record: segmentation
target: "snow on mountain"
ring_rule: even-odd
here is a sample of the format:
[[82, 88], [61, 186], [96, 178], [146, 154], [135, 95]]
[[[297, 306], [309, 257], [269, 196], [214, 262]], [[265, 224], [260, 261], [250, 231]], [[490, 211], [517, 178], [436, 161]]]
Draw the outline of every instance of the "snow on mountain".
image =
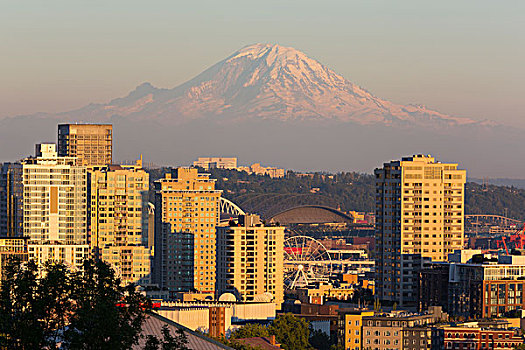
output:
[[447, 126], [475, 124], [474, 120], [463, 118], [456, 118], [416, 105], [399, 105], [379, 98], [349, 81], [315, 60], [292, 48], [267, 44], [255, 44], [243, 48], [224, 60], [216, 64], [185, 84], [169, 90], [157, 89], [147, 83], [140, 86], [127, 97], [114, 100], [104, 106], [101, 112], [107, 116], [111, 115], [130, 116], [141, 119], [157, 119], [162, 122], [177, 123], [212, 115], [227, 120], [265, 119], [287, 121], [316, 120], [321, 121], [352, 122], [364, 125], [370, 124], [403, 125], [438, 125]]
[[159, 89], [148, 83], [140, 85], [126, 97], [114, 99], [107, 104], [92, 104], [81, 109], [60, 114], [60, 118], [81, 121], [103, 121], [113, 116], [119, 116], [139, 121], [146, 121], [164, 124], [179, 124], [207, 117], [219, 121], [261, 120], [339, 122], [349, 122], [364, 125], [426, 126], [489, 125], [484, 122], [478, 122], [470, 119], [453, 117], [416, 105], [399, 105], [379, 98], [362, 88], [352, 83], [320, 63], [293, 48], [267, 44], [255, 44], [243, 48], [224, 60], [219, 62], [184, 84], [171, 89]]

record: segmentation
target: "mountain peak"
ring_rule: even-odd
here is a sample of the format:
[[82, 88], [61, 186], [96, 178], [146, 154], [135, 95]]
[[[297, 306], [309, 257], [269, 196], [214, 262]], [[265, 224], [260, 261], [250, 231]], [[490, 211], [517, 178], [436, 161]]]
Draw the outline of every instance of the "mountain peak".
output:
[[378, 98], [297, 49], [276, 44], [256, 43], [242, 48], [185, 83], [172, 89], [157, 89], [149, 83], [142, 83], [126, 97], [113, 100], [102, 109], [105, 116], [120, 115], [150, 121], [155, 120], [161, 123], [181, 123], [202, 118], [210, 118], [222, 121], [262, 120], [297, 121], [314, 120], [320, 122], [354, 123], [363, 125], [380, 124], [384, 125], [445, 127], [478, 123], [469, 119], [452, 117], [427, 108], [421, 105], [400, 105]]
[[[320, 63], [308, 57], [307, 55], [300, 51], [291, 47], [287, 47], [276, 44], [263, 44], [259, 43], [244, 47], [225, 60], [226, 63], [233, 64], [241, 60], [247, 60], [267, 67], [274, 70], [295, 70], [299, 68], [306, 68], [305, 74], [308, 75], [312, 71], [327, 70]], [[296, 71], [295, 73], [300, 73]]]
[[252, 59], [258, 59], [266, 55], [270, 55], [274, 57], [289, 58], [287, 59], [297, 57], [306, 58], [306, 55], [300, 51], [290, 47], [287, 47], [276, 44], [268, 44], [258, 43], [256, 44], [248, 45], [239, 50], [230, 57], [227, 61], [231, 61], [242, 57], [246, 57]]

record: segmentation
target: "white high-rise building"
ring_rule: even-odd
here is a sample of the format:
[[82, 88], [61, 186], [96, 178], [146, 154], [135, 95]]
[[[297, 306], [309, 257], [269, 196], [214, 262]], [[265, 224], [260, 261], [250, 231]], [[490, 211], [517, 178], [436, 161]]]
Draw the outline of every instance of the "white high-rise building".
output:
[[78, 165], [75, 157], [57, 157], [56, 144], [38, 144], [36, 150], [36, 156], [28, 158], [23, 161], [23, 179], [24, 235], [29, 238], [29, 259], [33, 259], [42, 264], [49, 259], [60, 261], [72, 266], [78, 266], [89, 254], [89, 248], [87, 236], [87, 167]]

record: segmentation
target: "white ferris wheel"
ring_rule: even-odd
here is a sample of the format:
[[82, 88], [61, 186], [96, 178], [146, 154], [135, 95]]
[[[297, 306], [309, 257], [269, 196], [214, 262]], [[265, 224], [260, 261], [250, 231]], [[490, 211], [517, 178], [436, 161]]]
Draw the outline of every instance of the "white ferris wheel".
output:
[[331, 258], [326, 248], [319, 241], [307, 236], [294, 236], [285, 240], [284, 245], [284, 280], [285, 288], [290, 289], [305, 287], [313, 283], [328, 280], [332, 272], [332, 263]]

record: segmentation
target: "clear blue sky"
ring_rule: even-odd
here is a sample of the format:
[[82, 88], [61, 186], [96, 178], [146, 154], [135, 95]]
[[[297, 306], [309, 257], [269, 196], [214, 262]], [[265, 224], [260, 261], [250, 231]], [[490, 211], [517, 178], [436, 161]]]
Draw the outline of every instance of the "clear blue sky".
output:
[[173, 87], [187, 80], [245, 45], [260, 42], [276, 43], [297, 48], [378, 96], [400, 103], [419, 103], [449, 114], [480, 119], [490, 119], [525, 126], [525, 1], [463, 0], [448, 1], [397, 0], [329, 1], [291, 0], [241, 1], [223, 0], [219, 1], [47, 0], [0, 0], [0, 116], [33, 113], [39, 111], [56, 112], [80, 107], [90, 102], [103, 102], [126, 94], [141, 82], [148, 81], [159, 87]]

